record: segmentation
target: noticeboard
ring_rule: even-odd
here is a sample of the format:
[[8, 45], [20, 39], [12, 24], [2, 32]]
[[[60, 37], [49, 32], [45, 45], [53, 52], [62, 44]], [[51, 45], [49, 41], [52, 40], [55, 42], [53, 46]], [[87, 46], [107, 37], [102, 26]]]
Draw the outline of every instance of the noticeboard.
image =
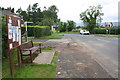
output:
[[6, 23], [8, 38], [8, 46], [9, 50], [13, 49], [21, 45], [21, 18], [15, 15], [6, 15]]

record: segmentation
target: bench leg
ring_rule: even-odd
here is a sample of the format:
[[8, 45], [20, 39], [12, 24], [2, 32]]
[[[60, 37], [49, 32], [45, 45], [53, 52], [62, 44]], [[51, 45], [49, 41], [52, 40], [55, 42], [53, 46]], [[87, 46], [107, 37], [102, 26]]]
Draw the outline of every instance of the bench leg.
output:
[[30, 54], [31, 62], [31, 64], [33, 60], [32, 56], [32, 52], [30, 50]]
[[33, 59], [31, 54], [30, 56], [31, 62], [32, 64]]
[[40, 54], [42, 52], [41, 49], [41, 44], [39, 44]]
[[23, 58], [21, 54], [21, 63], [23, 63]]
[[40, 49], [40, 54], [41, 52], [41, 47]]

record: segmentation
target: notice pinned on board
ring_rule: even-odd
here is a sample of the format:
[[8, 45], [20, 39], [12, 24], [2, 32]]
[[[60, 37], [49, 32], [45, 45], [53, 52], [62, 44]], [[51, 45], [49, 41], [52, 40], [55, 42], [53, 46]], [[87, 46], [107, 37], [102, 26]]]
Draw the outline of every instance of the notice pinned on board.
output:
[[12, 42], [10, 45], [9, 43], [10, 49], [13, 48]]

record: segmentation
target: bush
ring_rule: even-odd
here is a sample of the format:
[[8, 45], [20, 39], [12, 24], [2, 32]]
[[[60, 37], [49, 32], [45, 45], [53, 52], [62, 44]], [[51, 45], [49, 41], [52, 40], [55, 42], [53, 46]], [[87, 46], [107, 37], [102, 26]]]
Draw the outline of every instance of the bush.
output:
[[50, 27], [46, 26], [44, 27], [35, 27], [34, 30], [34, 37], [38, 37], [37, 38], [39, 37], [51, 35]]
[[94, 34], [107, 34], [106, 30], [108, 30], [108, 33], [111, 34], [120, 34], [120, 27], [112, 27], [110, 28], [95, 28], [93, 31]]
[[[28, 32], [28, 36], [34, 36], [34, 30], [33, 32], [34, 27], [28, 26], [27, 29]], [[22, 27], [21, 30], [23, 35], [25, 33], [26, 29], [26, 27]]]
[[73, 29], [72, 32], [79, 32], [81, 30], [77, 29]]
[[2, 25], [2, 56], [3, 58], [7, 58], [8, 56], [8, 46], [7, 41], [8, 43], [7, 39], [7, 35], [6, 26], [6, 22], [5, 21], [6, 17], [2, 17], [2, 23], [1, 21]]
[[[38, 38], [39, 37], [51, 35], [50, 27], [48, 26], [28, 26], [28, 36], [33, 36]], [[22, 35], [25, 31], [25, 28], [27, 27], [22, 27]]]

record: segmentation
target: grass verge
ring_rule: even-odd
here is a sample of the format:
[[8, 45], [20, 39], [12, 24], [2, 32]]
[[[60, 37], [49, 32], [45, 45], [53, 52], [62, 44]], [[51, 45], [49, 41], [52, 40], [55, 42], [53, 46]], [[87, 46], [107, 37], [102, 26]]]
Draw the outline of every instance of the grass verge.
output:
[[64, 36], [65, 35], [57, 34], [53, 34], [49, 36], [40, 37], [43, 39], [61, 39], [63, 35]]
[[[39, 38], [42, 39], [60, 39], [63, 38], [61, 37], [65, 35], [60, 34], [53, 34], [49, 36], [44, 36]], [[28, 39], [35, 39], [35, 37], [28, 37]]]
[[[14, 78], [56, 78], [56, 73], [57, 61], [57, 57], [58, 53], [59, 52], [55, 51], [55, 54], [52, 61], [52, 64], [37, 64], [23, 65], [20, 67], [16, 66], [17, 60], [17, 55], [15, 50], [12, 56], [13, 57], [14, 69]], [[3, 77], [6, 78], [11, 78], [9, 70], [9, 60], [7, 59], [6, 58], [3, 62], [3, 67], [4, 65], [3, 70]], [[48, 48], [41, 51], [45, 52], [46, 50], [46, 52], [49, 51], [54, 51], [49, 48]]]
[[93, 34], [97, 36], [109, 37], [120, 37], [120, 35], [116, 35], [104, 34]]
[[61, 32], [59, 33], [70, 34], [81, 34], [78, 32]]

